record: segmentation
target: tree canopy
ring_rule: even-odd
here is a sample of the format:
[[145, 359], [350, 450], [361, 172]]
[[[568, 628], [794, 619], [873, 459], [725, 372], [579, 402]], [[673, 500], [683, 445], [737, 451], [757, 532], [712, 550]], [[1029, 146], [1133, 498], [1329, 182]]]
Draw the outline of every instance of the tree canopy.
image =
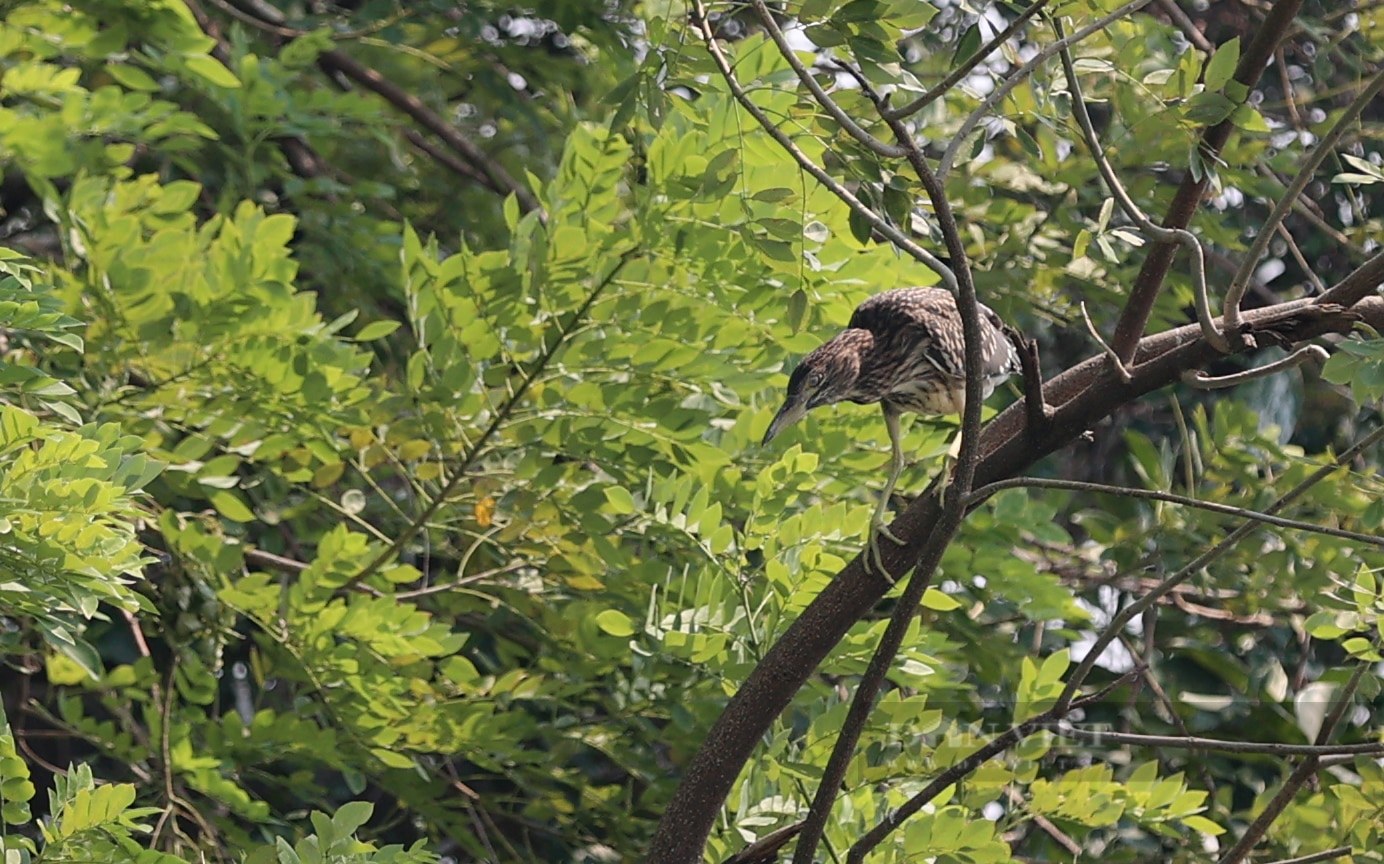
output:
[[[9, 0], [0, 27], [0, 847], [11, 862], [863, 861], [1030, 862], [1384, 861], [1384, 728], [1378, 720], [1384, 618], [1384, 340], [1384, 196], [1384, 10], [1374, 3], [830, 0], [794, 2], [278, 3], [262, 0]], [[876, 407], [822, 408], [762, 446], [794, 363], [841, 328], [865, 297], [911, 284], [952, 289], [973, 350], [979, 301], [1014, 327], [1026, 372], [961, 418], [909, 420], [883, 575], [860, 555], [891, 453]]]

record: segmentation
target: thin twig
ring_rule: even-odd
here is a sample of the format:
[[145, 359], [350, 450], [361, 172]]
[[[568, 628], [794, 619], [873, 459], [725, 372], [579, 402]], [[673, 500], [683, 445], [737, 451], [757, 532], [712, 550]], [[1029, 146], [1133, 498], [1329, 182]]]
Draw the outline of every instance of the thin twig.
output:
[[474, 168], [471, 164], [434, 143], [415, 129], [404, 129], [403, 135], [407, 140], [434, 160], [458, 175], [478, 183], [496, 192], [504, 194], [505, 190], [498, 185], [489, 175]]
[[1229, 515], [1291, 529], [1333, 536], [1377, 547], [1384, 548], [1384, 537], [1364, 534], [1277, 516], [1221, 503], [1208, 501], [1163, 491], [1057, 479], [1019, 477], [994, 482], [976, 490], [967, 498], [966, 507], [972, 507], [996, 493], [1007, 489], [1020, 488], [1036, 488], [1057, 489], [1161, 501]]
[[[1143, 670], [1143, 683], [1147, 686], [1164, 709], [1168, 717], [1184, 738], [1192, 738], [1190, 730], [1181, 716], [1176, 705], [1161, 684], [1151, 665], [1129, 638], [1122, 633], [1119, 640]], [[1144, 639], [1148, 654], [1156, 653], [1156, 613], [1151, 610], [1146, 615], [1144, 631]], [[1215, 801], [1216, 785], [1204, 761], [1198, 760], [1196, 765], [1204, 790]]]
[[1326, 861], [1347, 856], [1352, 852], [1352, 846], [1343, 846], [1289, 859], [1283, 859], [1273, 862], [1266, 862], [1266, 864], [1316, 864], [1316, 862]]
[[1170, 19], [1183, 33], [1192, 45], [1204, 52], [1209, 54], [1214, 52], [1215, 47], [1200, 30], [1195, 23], [1180, 7], [1175, 0], [1160, 0], [1160, 4], [1168, 14]]
[[885, 158], [898, 158], [904, 155], [904, 148], [882, 141], [864, 129], [832, 99], [798, 57], [787, 41], [764, 0], [752, 0], [752, 4], [762, 24], [781, 54], [819, 104], [854, 138], [873, 152]]
[[939, 180], [944, 180], [950, 169], [962, 144], [983, 118], [1019, 84], [1026, 80], [1040, 66], [1063, 48], [1080, 41], [1108, 26], [1112, 23], [1141, 9], [1153, 0], [1132, 0], [1109, 14], [1076, 31], [1069, 37], [1060, 39], [1044, 48], [1030, 60], [1013, 73], [983, 100], [981, 104], [968, 116], [946, 149], [936, 171]]
[[1100, 744], [1116, 744], [1142, 747], [1182, 749], [1281, 756], [1377, 755], [1384, 754], [1384, 742], [1336, 745], [1298, 744], [1269, 742], [1235, 741], [1188, 736], [1171, 736], [1125, 733], [1076, 727], [1064, 722], [1055, 722], [1043, 727], [1062, 737]]
[[[1059, 828], [1049, 819], [1041, 813], [1031, 812], [1027, 816], [1036, 826], [1050, 837], [1071, 855], [1079, 857], [1084, 851], [1082, 846]], [[1011, 805], [1017, 808], [1022, 808], [1025, 802], [1020, 792], [1011, 785], [1006, 785], [1004, 792]]]
[[695, 0], [696, 19], [713, 60], [735, 99], [785, 151], [808, 173], [896, 246], [938, 274], [944, 285], [955, 294], [957, 287], [956, 278], [950, 268], [861, 201], [857, 197], [820, 167], [750, 99], [716, 40], [702, 0]]
[[[1347, 251], [1357, 255], [1366, 254], [1364, 249], [1337, 228], [1329, 223], [1306, 201], [1300, 198], [1293, 202], [1293, 210], [1312, 224], [1314, 228], [1326, 235]], [[1286, 188], [1287, 184], [1267, 165], [1260, 163], [1257, 167], [1260, 175], [1278, 183]]]
[[1045, 400], [1038, 342], [1024, 337], [1006, 326], [1006, 335], [1015, 343], [1018, 350], [1023, 378], [1023, 385], [1028, 434], [1034, 438], [1046, 433], [1055, 411]]
[[514, 196], [522, 212], [541, 211], [541, 205], [533, 193], [515, 179], [493, 158], [458, 129], [426, 106], [419, 98], [383, 76], [380, 72], [363, 64], [344, 52], [333, 49], [318, 55], [318, 64], [326, 70], [338, 72], [375, 93], [437, 136], [453, 150], [490, 178], [495, 186]]
[[[1093, 669], [1098, 659], [1131, 620], [1156, 603], [1164, 596], [1232, 548], [1255, 529], [1257, 522], [1247, 521], [1214, 546], [1198, 556], [1177, 572], [1160, 582], [1158, 586], [1116, 614], [1102, 631], [1068, 680], [1058, 704], [1071, 699]], [[1291, 504], [1317, 483], [1351, 461], [1355, 455], [1384, 437], [1384, 425], [1364, 437], [1350, 448], [1338, 455], [1332, 463], [1322, 466], [1272, 503], [1265, 512], [1272, 516]]]
[[[1296, 794], [1316, 773], [1320, 765], [1320, 756], [1310, 755], [1303, 760], [1250, 824], [1232, 847], [1218, 860], [1217, 864], [1241, 864], [1267, 832], [1269, 828], [1283, 812]], [[1328, 739], [1344, 715], [1364, 674], [1372, 667], [1368, 664], [1358, 663], [1350, 679], [1339, 694], [1335, 705], [1324, 721], [1316, 737], [1316, 744], [1321, 745]]]
[[1226, 293], [1223, 317], [1226, 331], [1234, 332], [1239, 328], [1241, 302], [1255, 270], [1278, 226], [1314, 177], [1321, 164], [1334, 150], [1336, 144], [1365, 108], [1384, 87], [1384, 69], [1380, 69], [1346, 109], [1308, 157], [1256, 235]]
[[1081, 300], [1079, 307], [1089, 333], [1099, 345], [1106, 356], [1113, 364], [1120, 379], [1125, 383], [1132, 381], [1132, 375], [1119, 356], [1107, 342], [1101, 336], [1095, 326], [1087, 310], [1085, 303]]
[[1280, 223], [1277, 227], [1279, 235], [1285, 242], [1294, 260], [1302, 271], [1306, 279], [1312, 284], [1314, 294], [1323, 293], [1326, 287], [1324, 282], [1307, 261], [1291, 232], [1284, 224]]
[[880, 113], [887, 120], [897, 120], [904, 119], [918, 112], [949, 91], [968, 76], [976, 66], [1011, 38], [1026, 23], [1046, 6], [1047, 0], [1037, 0], [1016, 17], [1013, 21], [976, 52], [955, 68], [937, 85], [921, 96], [906, 105], [896, 109], [886, 109]]
[[949, 787], [974, 771], [982, 764], [1018, 743], [1034, 732], [1047, 727], [1075, 709], [1098, 702], [1119, 687], [1136, 678], [1140, 671], [1136, 669], [1128, 672], [1094, 693], [1065, 705], [1058, 703], [1043, 712], [1008, 729], [943, 771], [897, 809], [890, 812], [878, 823], [855, 842], [847, 852], [846, 864], [859, 864], [867, 854], [912, 816]]
[[1218, 389], [1230, 387], [1253, 380], [1271, 375], [1284, 370], [1300, 366], [1312, 359], [1325, 363], [1329, 358], [1329, 353], [1322, 347], [1314, 344], [1302, 346], [1284, 358], [1261, 366], [1230, 375], [1214, 377], [1197, 370], [1187, 370], [1182, 377], [1183, 382], [1199, 389]]
[[[1107, 187], [1127, 217], [1154, 240], [1169, 243], [1178, 243], [1188, 250], [1192, 258], [1192, 272], [1197, 318], [1207, 341], [1221, 353], [1230, 353], [1229, 345], [1212, 320], [1205, 274], [1205, 255], [1198, 238], [1189, 231], [1181, 228], [1165, 228], [1152, 222], [1130, 197], [1107, 158], [1087, 109], [1070, 49], [1064, 46], [1060, 52], [1061, 61], [1071, 94], [1073, 112], [1090, 152]], [[1060, 38], [1064, 34], [1059, 21], [1054, 20], [1053, 25]], [[1119, 364], [1118, 355], [1102, 342], [1103, 346]], [[1118, 367], [1123, 377], [1127, 375], [1122, 364]]]
[[471, 575], [444, 585], [436, 585], [409, 591], [395, 593], [391, 596], [395, 599], [408, 599], [451, 591], [464, 586], [489, 579], [530, 566], [532, 562], [526, 561], [516, 561], [502, 567], [492, 569]]
[[621, 254], [615, 266], [598, 282], [565, 324], [559, 326], [557, 337], [526, 372], [513, 394], [501, 407], [454, 471], [451, 477], [420, 515], [401, 531], [395, 541], [344, 583], [337, 591], [351, 590], [375, 573], [387, 562], [392, 559], [418, 534], [437, 511], [444, 505], [466, 476], [469, 469], [523, 398], [534, 381], [567, 343], [570, 336], [582, 321], [591, 307], [629, 261], [638, 254], [638, 249], [630, 249]]

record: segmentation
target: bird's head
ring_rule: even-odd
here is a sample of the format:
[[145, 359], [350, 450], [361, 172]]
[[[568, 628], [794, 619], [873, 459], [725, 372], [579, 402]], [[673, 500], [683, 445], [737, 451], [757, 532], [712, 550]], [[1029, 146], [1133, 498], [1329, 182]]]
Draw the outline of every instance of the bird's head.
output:
[[830, 341], [808, 354], [791, 374], [785, 401], [766, 431], [763, 443], [767, 444], [784, 429], [803, 417], [810, 409], [851, 398], [860, 374], [862, 353], [870, 348], [873, 338], [869, 331], [861, 329], [848, 329]]

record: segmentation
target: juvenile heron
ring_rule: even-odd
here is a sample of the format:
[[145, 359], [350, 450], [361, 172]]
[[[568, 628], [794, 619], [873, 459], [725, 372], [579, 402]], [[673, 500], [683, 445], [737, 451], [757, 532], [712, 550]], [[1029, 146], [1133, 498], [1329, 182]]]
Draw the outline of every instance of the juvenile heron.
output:
[[[786, 400], [772, 421], [763, 439], [765, 444], [813, 408], [846, 400], [862, 404], [880, 402], [891, 442], [892, 458], [890, 475], [871, 521], [869, 545], [881, 572], [887, 576], [878, 545], [878, 533], [900, 542], [883, 524], [887, 505], [904, 465], [899, 420], [904, 410], [932, 416], [963, 413], [965, 401], [964, 337], [961, 319], [952, 294], [942, 288], [904, 288], [887, 291], [866, 300], [855, 310], [845, 330], [806, 356], [790, 376]], [[1002, 320], [989, 308], [980, 304], [983, 394], [987, 398], [996, 386], [1020, 368], [1017, 350], [1005, 334]]]

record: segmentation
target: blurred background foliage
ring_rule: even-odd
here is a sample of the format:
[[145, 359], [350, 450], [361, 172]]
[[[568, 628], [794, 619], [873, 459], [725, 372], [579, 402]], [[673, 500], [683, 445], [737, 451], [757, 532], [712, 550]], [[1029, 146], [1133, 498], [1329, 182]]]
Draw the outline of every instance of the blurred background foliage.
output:
[[[260, 0], [11, 0], [0, 28], [0, 481], [1, 843], [37, 860], [611, 860], [637, 858], [690, 753], [767, 645], [860, 547], [889, 448], [877, 411], [852, 405], [818, 412], [767, 448], [758, 446], [791, 366], [879, 289], [936, 282], [935, 275], [880, 243], [736, 106], [680, 5], [620, 2], [271, 4]], [[1225, 536], [1236, 519], [1161, 503], [1065, 491], [1007, 491], [972, 514], [948, 555], [865, 739], [830, 839], [841, 848], [919, 785], [1040, 703], [1112, 611]], [[1105, 682], [1142, 661], [1152, 682], [1118, 687], [1085, 720], [1122, 731], [1305, 743], [1356, 664], [1376, 660], [1380, 550], [1343, 538], [1263, 526], [1141, 621], [1101, 660]], [[1080, 44], [1081, 72], [1111, 160], [1146, 213], [1160, 214], [1183, 171], [1215, 171], [1214, 192], [1193, 222], [1220, 287], [1311, 144], [1379, 64], [1381, 12], [1309, 3], [1216, 165], [1188, 156], [1217, 107], [1198, 80], [1212, 47], [1253, 32], [1260, 4], [1185, 5], [1186, 28], [1159, 3]], [[1071, 842], [1104, 861], [1212, 860], [1220, 832], [1240, 828], [1286, 771], [1280, 759], [1034, 739], [910, 824], [880, 857], [958, 861], [1072, 860]], [[1096, 352], [1079, 306], [1108, 334], [1143, 256], [1136, 232], [1103, 207], [1105, 195], [1070, 120], [1070, 93], [1054, 59], [965, 140], [948, 181], [983, 300], [1040, 342], [1049, 376]], [[1039, 468], [1040, 475], [1164, 489], [1259, 510], [1380, 424], [1381, 353], [1364, 341], [1328, 365], [1211, 393], [1175, 387], [1130, 405]], [[1248, 303], [1271, 304], [1335, 283], [1378, 247], [1379, 107], [1373, 104], [1316, 177], [1258, 270]], [[858, 623], [785, 716], [737, 787], [711, 845], [720, 858], [802, 812], [887, 613]], [[783, 13], [875, 82], [934, 84], [1019, 11], [1012, 4], [808, 2]], [[940, 241], [912, 180], [854, 143], [802, 96], [786, 63], [741, 6], [713, 6], [711, 18], [755, 100], [815, 162], [928, 246]], [[1380, 860], [1380, 769], [1366, 757], [1342, 763], [1291, 807], [1270, 838], [1273, 858], [1349, 844], [1359, 861]], [[1292, 509], [1293, 518], [1375, 533], [1383, 516], [1378, 445], [1365, 447]], [[1042, 18], [916, 119], [919, 139], [939, 154], [994, 82], [1054, 37]], [[906, 436], [914, 462], [899, 489], [921, 490], [949, 444], [951, 425], [917, 421]], [[1374, 675], [1355, 684], [1342, 740], [1376, 740]], [[1189, 321], [1192, 279], [1176, 267], [1152, 328]], [[1079, 27], [1111, 4], [1065, 3], [1048, 11]], [[847, 109], [869, 103], [837, 79]]]

